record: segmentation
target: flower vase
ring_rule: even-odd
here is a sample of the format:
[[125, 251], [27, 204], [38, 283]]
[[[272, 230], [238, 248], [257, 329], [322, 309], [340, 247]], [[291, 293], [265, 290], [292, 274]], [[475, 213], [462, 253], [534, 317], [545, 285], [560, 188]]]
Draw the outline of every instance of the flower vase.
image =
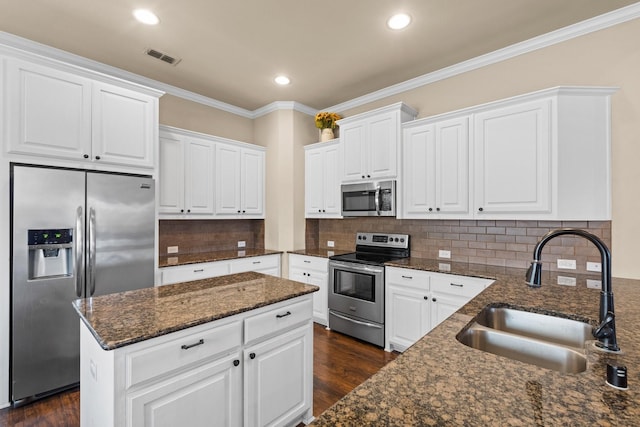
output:
[[331, 140], [335, 138], [334, 135], [333, 129], [329, 128], [323, 128], [321, 131], [321, 136], [320, 141], [323, 142]]

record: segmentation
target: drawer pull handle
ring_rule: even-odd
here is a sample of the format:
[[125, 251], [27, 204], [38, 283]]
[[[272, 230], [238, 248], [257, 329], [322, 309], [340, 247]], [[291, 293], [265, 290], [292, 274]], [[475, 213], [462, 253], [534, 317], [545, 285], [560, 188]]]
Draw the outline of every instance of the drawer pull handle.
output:
[[253, 261], [253, 264], [259, 264], [262, 262], [260, 261]]
[[461, 288], [465, 286], [462, 284], [450, 283], [450, 286], [460, 287]]
[[195, 268], [194, 273], [203, 272], [204, 272], [204, 269], [196, 269]]
[[239, 367], [240, 361], [236, 359], [236, 360], [233, 361], [233, 365], [237, 367], [238, 365]]
[[188, 345], [183, 345], [180, 347], [184, 350], [187, 350], [194, 347], [204, 344], [204, 339], [201, 339], [196, 343]]
[[402, 275], [401, 277], [405, 279], [413, 279], [413, 278], [412, 276], [408, 276]]
[[255, 359], [256, 355], [256, 354], [252, 352], [252, 354], [251, 352], [249, 356], [250, 358], [251, 359]]
[[312, 262], [308, 260], [304, 260], [304, 263], [310, 263]]
[[287, 313], [281, 314], [276, 315], [277, 318], [283, 318], [292, 314], [290, 311], [285, 312]]

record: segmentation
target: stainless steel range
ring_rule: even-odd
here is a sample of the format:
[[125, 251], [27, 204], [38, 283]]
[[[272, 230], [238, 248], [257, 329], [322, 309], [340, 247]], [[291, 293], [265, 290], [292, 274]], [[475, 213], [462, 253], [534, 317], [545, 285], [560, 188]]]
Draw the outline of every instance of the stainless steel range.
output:
[[329, 266], [329, 328], [374, 344], [380, 346], [384, 346], [384, 263], [391, 260], [410, 257], [409, 235], [400, 234], [370, 233], [356, 233], [356, 252], [330, 257]]

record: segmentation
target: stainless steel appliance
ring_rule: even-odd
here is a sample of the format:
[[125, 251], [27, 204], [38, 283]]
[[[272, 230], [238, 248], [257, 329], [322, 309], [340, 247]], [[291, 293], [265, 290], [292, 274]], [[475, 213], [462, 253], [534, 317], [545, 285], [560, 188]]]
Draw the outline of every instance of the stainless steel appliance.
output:
[[410, 256], [409, 236], [402, 234], [368, 233], [356, 233], [356, 252], [343, 255], [330, 256], [329, 267], [329, 328], [380, 346], [384, 346], [384, 263], [391, 260]]
[[351, 184], [344, 184], [341, 187], [342, 203], [342, 216], [348, 217], [359, 216], [396, 216], [396, 181], [382, 181], [378, 182]]
[[15, 406], [77, 384], [79, 380], [79, 319], [72, 306], [73, 299], [96, 296], [154, 285], [155, 198], [154, 180], [149, 177], [51, 168], [12, 164], [11, 169], [11, 266], [11, 399]]

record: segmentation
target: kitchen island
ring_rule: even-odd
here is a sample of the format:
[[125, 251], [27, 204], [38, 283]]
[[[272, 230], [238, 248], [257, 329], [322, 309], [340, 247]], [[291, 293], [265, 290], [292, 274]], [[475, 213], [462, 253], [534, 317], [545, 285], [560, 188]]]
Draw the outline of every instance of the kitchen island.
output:
[[74, 301], [74, 305], [81, 318], [81, 426], [213, 425], [236, 426], [310, 422], [312, 418], [313, 364], [312, 294], [317, 287], [254, 272], [249, 272], [140, 290]]
[[[541, 288], [530, 288], [524, 283], [525, 270], [469, 264], [446, 263], [444, 269], [441, 261], [411, 258], [386, 264], [390, 266], [495, 279], [494, 283], [372, 377], [319, 416], [313, 426], [587, 426], [640, 426], [640, 311], [640, 281], [620, 279], [613, 280], [618, 342], [622, 353], [607, 353], [594, 349], [590, 341], [586, 346], [588, 362], [586, 371], [576, 374], [561, 373], [470, 348], [457, 341], [456, 336], [487, 304], [499, 303], [597, 324], [599, 304], [599, 290], [589, 288], [599, 276], [562, 275], [576, 278], [575, 286], [558, 285], [558, 274], [545, 272]], [[606, 363], [627, 366], [629, 388], [625, 391], [615, 389], [605, 384]]]

